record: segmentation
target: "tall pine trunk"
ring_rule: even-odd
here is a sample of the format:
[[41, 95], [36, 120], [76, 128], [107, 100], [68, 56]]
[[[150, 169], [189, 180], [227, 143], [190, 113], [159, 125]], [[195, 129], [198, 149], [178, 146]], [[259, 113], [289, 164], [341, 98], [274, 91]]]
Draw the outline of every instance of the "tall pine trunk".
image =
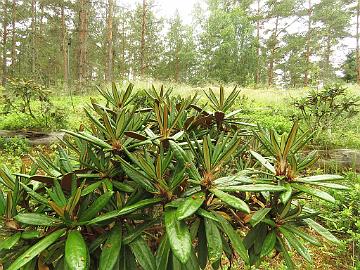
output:
[[108, 10], [107, 15], [108, 13], [107, 20], [107, 69], [105, 75], [105, 80], [109, 82], [113, 80], [113, 14], [114, 4], [113, 0], [108, 0]]
[[83, 84], [86, 78], [87, 74], [87, 49], [88, 27], [88, 4], [89, 0], [80, 0], [79, 21], [79, 35], [78, 40], [79, 38], [78, 47], [78, 80], [80, 84]]
[[308, 86], [309, 82], [309, 76], [310, 62], [311, 50], [310, 52], [311, 33], [311, 25], [312, 5], [311, 0], [309, 0], [308, 3], [309, 7], [308, 8], [308, 29], [306, 37], [306, 48], [305, 61], [306, 63], [304, 75], [304, 85], [305, 87]]
[[256, 69], [255, 80], [255, 84], [258, 85], [260, 81], [260, 55], [261, 51], [260, 42], [260, 23], [261, 25], [260, 18], [260, 0], [257, 0], [257, 12], [256, 31], [256, 36], [257, 46], [256, 51], [257, 49]]
[[277, 42], [278, 29], [279, 21], [279, 16], [277, 16], [276, 19], [275, 24], [275, 28], [271, 38], [271, 44], [270, 55], [268, 71], [268, 86], [272, 86], [273, 84], [274, 75], [275, 57]]
[[360, 29], [360, 0], [358, 0], [356, 10], [356, 56], [357, 74], [357, 82], [360, 86], [360, 47], [359, 49], [360, 43], [359, 45], [360, 39], [359, 33]]
[[32, 31], [31, 42], [32, 51], [31, 56], [31, 72], [33, 76], [35, 76], [36, 64], [36, 23], [36, 1], [34, 0], [32, 0], [31, 5], [31, 27]]
[[16, 51], [16, 25], [15, 27], [16, 19], [16, 0], [13, 0], [12, 3], [12, 37], [11, 56], [11, 72], [13, 76], [15, 72]]
[[69, 70], [68, 63], [68, 46], [67, 33], [65, 15], [65, 6], [63, 1], [61, 4], [61, 11], [62, 37], [62, 48], [63, 68], [63, 79], [66, 86], [68, 85], [68, 79], [69, 81], [68, 74], [68, 68]]
[[7, 12], [8, 0], [5, 0], [3, 3], [3, 22], [2, 20], [3, 26], [3, 38], [2, 42], [3, 48], [2, 57], [3, 55], [2, 64], [2, 85], [4, 86], [6, 82], [7, 74], [7, 47], [6, 49], [7, 43], [7, 23], [8, 25], [7, 18]]
[[125, 52], [126, 46], [125, 41], [126, 43], [125, 23], [125, 15], [124, 18], [122, 20], [122, 30], [121, 37], [122, 41], [121, 48], [121, 60], [120, 69], [120, 73], [123, 80], [125, 77], [126, 72], [125, 63]]
[[179, 49], [177, 46], [175, 56], [175, 81], [178, 82], [179, 82], [180, 76], [180, 64], [179, 53]]
[[143, 77], [145, 72], [145, 45], [146, 25], [146, 12], [147, 14], [146, 7], [146, 0], [143, 0], [142, 14], [142, 18], [141, 35], [140, 54], [140, 71], [141, 77]]

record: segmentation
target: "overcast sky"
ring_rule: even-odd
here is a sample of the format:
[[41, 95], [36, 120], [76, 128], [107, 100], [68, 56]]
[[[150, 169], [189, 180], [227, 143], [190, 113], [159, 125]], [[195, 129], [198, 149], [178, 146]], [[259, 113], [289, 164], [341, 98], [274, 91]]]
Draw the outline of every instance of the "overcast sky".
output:
[[[191, 22], [191, 13], [196, 2], [199, 2], [198, 0], [155, 0], [155, 4], [156, 6], [155, 10], [159, 12], [161, 16], [168, 17], [170, 17], [178, 10], [182, 18], [184, 23], [190, 24]], [[120, 5], [122, 4], [120, 3], [125, 3], [130, 6], [135, 6], [137, 2], [138, 3], [142, 3], [142, 0], [117, 0]], [[200, 2], [204, 2], [205, 1], [200, 1]]]
[[[197, 2], [202, 4], [204, 7], [204, 0], [155, 0], [156, 5], [155, 9], [159, 14], [161, 16], [169, 18], [174, 15], [177, 9], [182, 17], [183, 22], [187, 24], [191, 24], [191, 18], [192, 20], [191, 14], [194, 6]], [[344, 38], [340, 43], [334, 50], [332, 60], [336, 65], [340, 65], [345, 59], [347, 53], [351, 50], [355, 48], [355, 38]], [[142, 3], [142, 0], [117, 0], [119, 4], [124, 3], [128, 6], [134, 6], [138, 3]], [[355, 28], [351, 29], [351, 32], [355, 32]], [[304, 26], [300, 26], [301, 29]]]

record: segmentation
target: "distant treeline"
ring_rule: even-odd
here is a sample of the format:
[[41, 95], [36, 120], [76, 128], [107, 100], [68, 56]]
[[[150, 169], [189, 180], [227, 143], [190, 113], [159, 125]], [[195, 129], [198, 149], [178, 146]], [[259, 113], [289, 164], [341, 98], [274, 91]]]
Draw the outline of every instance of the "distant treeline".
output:
[[[5, 84], [7, 79], [16, 77], [27, 78], [49, 85], [59, 83], [71, 84], [76, 83], [82, 84], [94, 80], [99, 82], [125, 79], [150, 78], [180, 82], [195, 83], [205, 81], [234, 82], [241, 85], [269, 85], [280, 84], [297, 87], [317, 84], [320, 81], [328, 82], [336, 79], [339, 69], [334, 64], [335, 51], [341, 50], [339, 43], [346, 38], [351, 37], [358, 42], [360, 3], [350, 0], [203, 0], [194, 5], [192, 23], [186, 26], [177, 11], [170, 19], [158, 16], [159, 4], [154, 0], [141, 0], [135, 5], [127, 6], [128, 1], [103, 0], [99, 1], [81, 0], [3, 0], [0, 7], [2, 66], [1, 71], [2, 83]], [[356, 80], [358, 71], [359, 48], [348, 57], [342, 71], [347, 80]]]

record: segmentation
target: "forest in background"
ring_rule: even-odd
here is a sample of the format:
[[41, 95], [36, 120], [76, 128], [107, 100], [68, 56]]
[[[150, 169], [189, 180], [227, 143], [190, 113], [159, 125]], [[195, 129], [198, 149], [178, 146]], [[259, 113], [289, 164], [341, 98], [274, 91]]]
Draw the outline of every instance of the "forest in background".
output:
[[[347, 81], [359, 81], [359, 27], [360, 1], [346, 0], [242, 0], [201, 0], [194, 5], [191, 25], [185, 24], [178, 11], [169, 18], [160, 17], [157, 12], [158, 6], [155, 0], [142, 0], [131, 6], [122, 1], [106, 0], [99, 1], [81, 0], [60, 1], [56, 0], [3, 0], [1, 7], [1, 70], [2, 86], [11, 78], [22, 78], [31, 79], [48, 86], [55, 85], [84, 85], [92, 81], [101, 82], [142, 78], [190, 83], [212, 82], [235, 83], [243, 86], [262, 85], [279, 85], [287, 87], [299, 87], [330, 82], [341, 78]], [[341, 42], [350, 37], [355, 38], [357, 45], [356, 50], [349, 53], [344, 64], [339, 66], [334, 62], [335, 51], [342, 50]]]

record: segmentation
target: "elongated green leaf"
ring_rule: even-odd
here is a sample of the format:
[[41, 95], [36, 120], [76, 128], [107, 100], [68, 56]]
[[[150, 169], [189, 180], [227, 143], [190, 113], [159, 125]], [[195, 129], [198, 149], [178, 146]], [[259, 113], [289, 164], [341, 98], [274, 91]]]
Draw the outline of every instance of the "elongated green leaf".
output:
[[336, 202], [334, 197], [329, 194], [328, 193], [321, 190], [315, 189], [311, 187], [307, 187], [303, 185], [297, 184], [292, 184], [292, 187], [298, 189], [298, 190], [314, 196], [329, 202], [334, 203]]
[[8, 237], [0, 242], [0, 252], [3, 249], [10, 249], [20, 240], [21, 234], [22, 233], [18, 232]]
[[153, 198], [151, 199], [145, 199], [132, 205], [128, 206], [125, 207], [120, 210], [115, 210], [99, 216], [93, 219], [88, 222], [85, 223], [87, 224], [92, 224], [103, 221], [115, 218], [119, 216], [125, 215], [145, 207], [159, 202], [162, 201], [162, 198]]
[[46, 214], [28, 213], [19, 213], [18, 215], [14, 217], [14, 219], [21, 223], [32, 225], [52, 226], [56, 226], [62, 223], [62, 221], [60, 219], [45, 215]]
[[227, 204], [237, 209], [246, 213], [250, 213], [250, 209], [246, 203], [242, 200], [232, 195], [226, 193], [218, 189], [210, 189], [210, 193], [211, 192], [217, 197]]
[[24, 239], [32, 239], [39, 238], [41, 236], [41, 232], [39, 231], [24, 231], [23, 233], [22, 231], [21, 238]]
[[297, 228], [289, 224], [283, 224], [282, 227], [291, 232], [299, 236], [310, 243], [314, 245], [321, 246], [321, 244], [317, 239]]
[[159, 270], [167, 270], [168, 268], [168, 264], [170, 252], [170, 243], [169, 243], [167, 234], [164, 234], [164, 235], [156, 252], [156, 269]]
[[286, 141], [285, 147], [283, 152], [283, 156], [285, 160], [286, 159], [292, 147], [295, 140], [299, 125], [298, 126], [298, 121], [295, 121], [289, 134]]
[[333, 175], [326, 174], [322, 175], [318, 175], [305, 177], [297, 178], [296, 181], [305, 182], [314, 182], [325, 181], [329, 181], [342, 180], [343, 178], [344, 177], [337, 175]]
[[250, 152], [261, 164], [271, 172], [275, 174], [276, 171], [275, 170], [274, 166], [267, 160], [259, 154], [254, 151], [251, 150]]
[[286, 246], [282, 238], [278, 236], [277, 235], [278, 242], [280, 246], [281, 252], [284, 258], [285, 262], [286, 265], [288, 270], [294, 270], [295, 268], [295, 266], [286, 248]]
[[90, 254], [94, 252], [97, 248], [107, 240], [109, 233], [105, 232], [105, 233], [98, 235], [96, 239], [92, 241], [88, 247], [89, 251]]
[[48, 204], [48, 199], [42, 196], [27, 186], [21, 182], [20, 183], [20, 184], [25, 190], [28, 194], [36, 200], [46, 205]]
[[200, 192], [186, 198], [179, 206], [177, 210], [177, 216], [178, 220], [181, 220], [186, 218], [190, 216], [198, 210], [203, 203], [205, 199], [205, 195], [204, 192]]
[[114, 181], [113, 179], [112, 183], [116, 189], [121, 190], [119, 191], [129, 192], [133, 192], [136, 190], [133, 187], [127, 184], [117, 181]]
[[62, 236], [64, 234], [65, 230], [66, 229], [61, 229], [52, 233], [38, 242], [32, 246], [25, 252], [16, 259], [7, 269], [8, 270], [18, 270], [29, 262], [34, 258], [38, 256], [41, 252], [45, 250], [51, 245], [58, 240], [58, 238]]
[[209, 146], [208, 138], [205, 136], [204, 135], [203, 142], [203, 146], [204, 158], [206, 170], [209, 172], [211, 171], [211, 160]]
[[99, 187], [102, 183], [102, 181], [98, 181], [96, 182], [91, 184], [85, 188], [81, 191], [81, 196], [84, 196], [91, 193]]
[[284, 191], [287, 189], [285, 187], [281, 186], [272, 185], [268, 184], [256, 184], [252, 185], [248, 185], [228, 186], [226, 187], [222, 186], [218, 186], [217, 188], [223, 191], [227, 191], [231, 192], [234, 191], [253, 192], [262, 192], [266, 191], [273, 192], [279, 192]]
[[276, 242], [276, 234], [274, 230], [272, 230], [272, 231], [268, 233], [263, 243], [261, 250], [260, 257], [262, 257], [266, 256], [274, 249]]
[[129, 232], [123, 239], [123, 244], [128, 244], [135, 240], [137, 238], [142, 234], [143, 234], [144, 230], [152, 226], [160, 220], [156, 219], [150, 220], [152, 221], [145, 222], [142, 224], [133, 229], [129, 230]]
[[4, 196], [2, 191], [0, 191], [0, 216], [4, 215], [6, 208], [6, 204]]
[[171, 248], [174, 254], [182, 263], [186, 263], [190, 256], [191, 248], [191, 238], [190, 234], [186, 225], [183, 221], [179, 221], [177, 218], [177, 212], [174, 210], [168, 210], [168, 208], [165, 212], [165, 224], [166, 230]]
[[279, 229], [290, 245], [291, 246], [304, 258], [310, 263], [312, 263], [312, 260], [310, 255], [307, 249], [296, 237], [293, 233], [285, 229], [284, 227], [280, 226]]
[[122, 240], [122, 231], [120, 226], [116, 224], [112, 229], [110, 233], [108, 238], [103, 246], [99, 262], [99, 270], [104, 270], [113, 269], [113, 268], [117, 261], [120, 252]]
[[271, 208], [264, 208], [255, 212], [251, 218], [249, 222], [253, 227], [254, 227], [263, 220], [266, 216], [271, 210]]
[[7, 187], [11, 190], [14, 190], [15, 184], [15, 179], [9, 170], [5, 165], [2, 165], [0, 169], [0, 182], [1, 182]]
[[217, 227], [215, 222], [213, 220], [205, 218], [204, 222], [205, 226], [206, 238], [208, 250], [208, 256], [210, 263], [216, 262], [217, 261], [221, 259], [222, 253], [223, 252], [222, 245], [222, 241], [220, 233]]
[[199, 219], [198, 225], [197, 235], [198, 243], [196, 247], [196, 251], [198, 255], [198, 262], [201, 268], [201, 269], [205, 269], [208, 263], [208, 252], [206, 235], [205, 228], [204, 219]]
[[248, 253], [244, 245], [240, 236], [226, 220], [222, 216], [217, 213], [213, 211], [212, 213], [217, 217], [219, 224], [220, 222], [221, 227], [225, 234], [229, 237], [230, 241], [231, 242], [234, 249], [244, 261], [247, 264], [251, 263], [250, 262]]
[[311, 185], [315, 185], [327, 188], [342, 190], [350, 190], [350, 188], [346, 186], [338, 184], [333, 183], [321, 182], [306, 182]]
[[290, 184], [289, 183], [285, 183], [284, 187], [286, 188], [286, 191], [285, 191], [280, 194], [280, 199], [283, 204], [286, 204], [289, 200], [291, 198], [292, 192], [292, 188]]
[[67, 264], [71, 270], [84, 270], [89, 269], [90, 264], [89, 251], [86, 244], [84, 239], [79, 231], [75, 230], [68, 232], [68, 234], [67, 239], [65, 245], [65, 259]]
[[217, 217], [212, 214], [212, 213], [201, 208], [199, 208], [197, 212], [197, 214], [205, 218], [210, 219], [214, 221], [218, 221]]
[[128, 176], [142, 187], [145, 189], [150, 192], [155, 193], [157, 192], [157, 190], [153, 185], [151, 182], [151, 179], [147, 178], [144, 174], [141, 173], [135, 168], [127, 162], [119, 157], [118, 158], [118, 159], [121, 163], [121, 165], [123, 169]]
[[98, 213], [100, 211], [107, 205], [111, 198], [113, 194], [112, 190], [103, 194], [94, 201], [83, 214], [79, 217], [79, 221], [81, 222], [83, 221], [87, 221], [95, 217]]
[[169, 141], [171, 148], [172, 148], [177, 159], [181, 160], [179, 161], [186, 165], [188, 172], [191, 178], [198, 181], [201, 181], [201, 177], [197, 169], [186, 153], [177, 143], [173, 141]]
[[326, 239], [336, 244], [340, 244], [341, 242], [331, 233], [325, 228], [324, 227], [313, 220], [309, 218], [303, 220], [307, 223], [307, 225], [313, 229], [322, 236]]
[[156, 270], [156, 263], [155, 258], [150, 249], [145, 241], [142, 237], [138, 237], [136, 240], [129, 244], [130, 247], [132, 252], [135, 256], [140, 265], [143, 269]]
[[100, 139], [90, 134], [82, 132], [78, 133], [66, 130], [61, 130], [71, 135], [80, 139], [85, 140], [106, 150], [111, 150], [112, 148], [112, 146]]

